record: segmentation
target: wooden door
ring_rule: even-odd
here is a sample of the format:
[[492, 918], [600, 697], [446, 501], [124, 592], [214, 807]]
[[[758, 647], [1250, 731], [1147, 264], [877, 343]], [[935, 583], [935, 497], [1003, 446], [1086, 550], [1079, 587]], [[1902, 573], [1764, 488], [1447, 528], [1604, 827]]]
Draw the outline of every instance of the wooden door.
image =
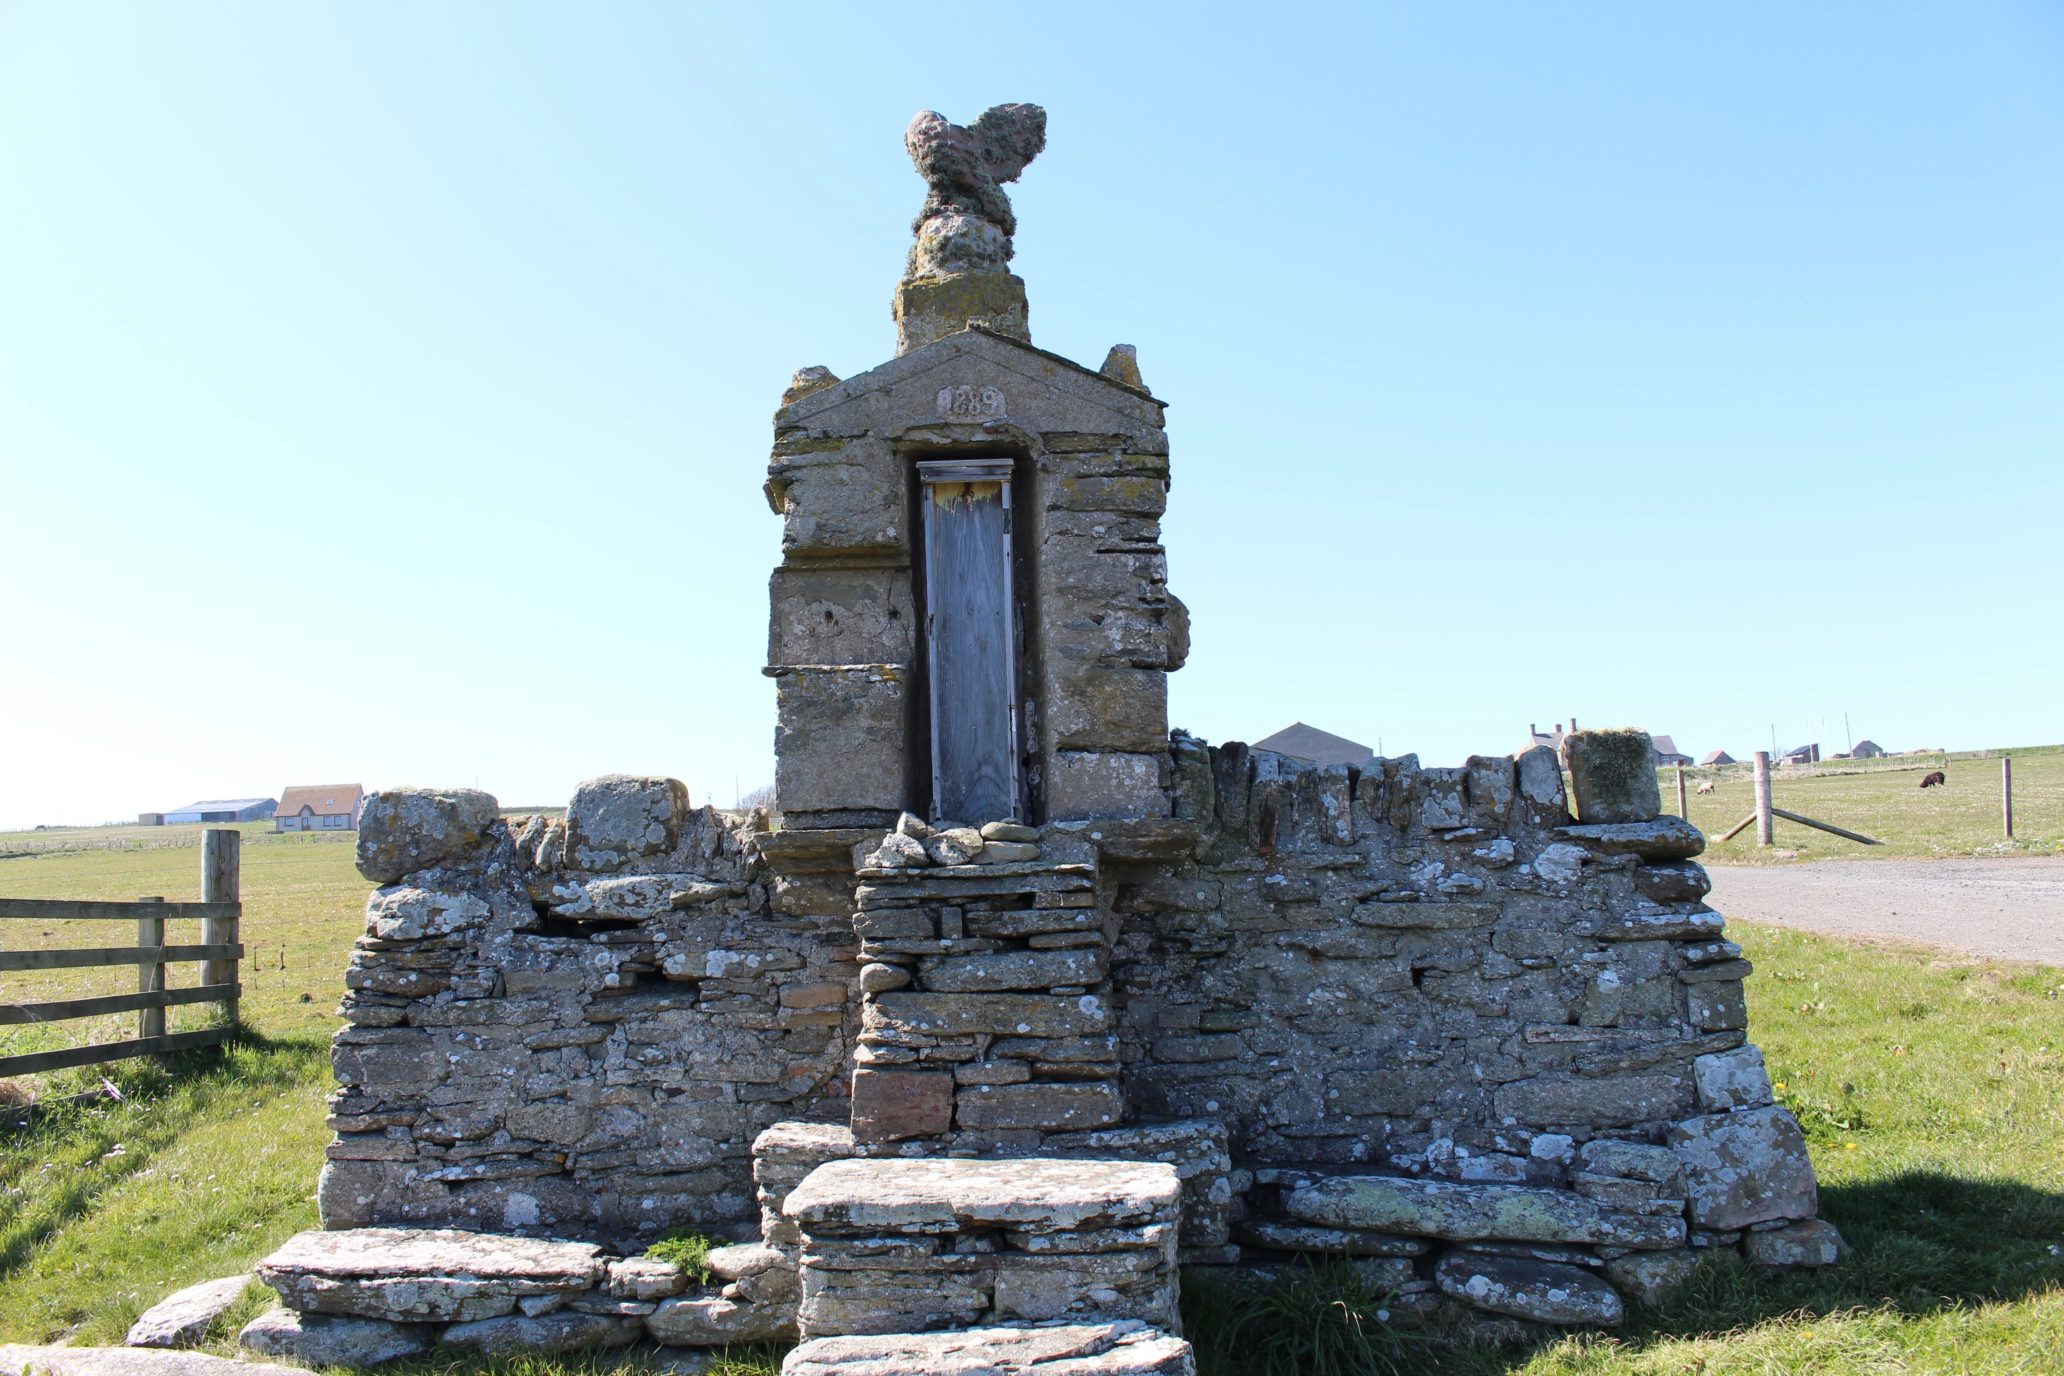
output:
[[919, 464], [923, 493], [927, 612], [926, 630], [931, 706], [933, 818], [975, 824], [1019, 816], [1014, 613], [1011, 560], [1010, 458], [926, 462]]

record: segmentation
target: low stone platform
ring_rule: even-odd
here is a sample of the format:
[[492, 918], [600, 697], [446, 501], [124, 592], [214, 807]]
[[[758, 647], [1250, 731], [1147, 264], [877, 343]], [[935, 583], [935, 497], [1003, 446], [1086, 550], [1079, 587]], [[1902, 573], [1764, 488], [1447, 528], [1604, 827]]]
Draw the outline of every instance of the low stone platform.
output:
[[78, 1347], [55, 1345], [0, 1345], [0, 1376], [306, 1376], [299, 1368], [271, 1363], [255, 1362], [194, 1352], [132, 1347]]
[[802, 1299], [797, 1324], [804, 1339], [850, 1335], [898, 1335], [1017, 1322], [1133, 1319], [1172, 1330], [1178, 1326], [1176, 1254], [1182, 1189], [1174, 1167], [1160, 1163], [1038, 1159], [980, 1160], [932, 1159], [835, 1161], [816, 1169], [787, 1195], [783, 1209], [802, 1234]]
[[783, 1361], [782, 1376], [1192, 1376], [1195, 1368], [1189, 1343], [1134, 1320], [1104, 1324], [1033, 1327], [987, 1327], [947, 1333], [816, 1338], [800, 1345]]

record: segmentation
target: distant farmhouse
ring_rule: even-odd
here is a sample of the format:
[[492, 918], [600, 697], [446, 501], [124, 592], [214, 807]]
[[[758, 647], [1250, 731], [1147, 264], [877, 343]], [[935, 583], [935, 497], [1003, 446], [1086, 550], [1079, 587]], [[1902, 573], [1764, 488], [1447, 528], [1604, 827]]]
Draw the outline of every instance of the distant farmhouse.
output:
[[1861, 759], [1872, 759], [1885, 757], [1889, 753], [1873, 741], [1867, 739], [1856, 744], [1850, 753], [1852, 758]]
[[1704, 766], [1732, 765], [1738, 762], [1733, 757], [1723, 750], [1716, 750], [1711, 752], [1699, 762]]
[[286, 789], [273, 816], [276, 831], [356, 830], [364, 799], [364, 791], [358, 783], [315, 786], [291, 786]]
[[1660, 766], [1688, 766], [1694, 762], [1690, 756], [1679, 751], [1670, 735], [1652, 735], [1652, 742], [1656, 764]]
[[1783, 764], [1799, 764], [1818, 763], [1821, 759], [1821, 750], [1818, 743], [1809, 743], [1784, 752], [1780, 759]]
[[169, 810], [162, 815], [162, 824], [171, 825], [203, 823], [223, 823], [264, 820], [273, 816], [277, 804], [270, 797], [198, 801], [183, 807]]
[[1371, 748], [1343, 737], [1298, 722], [1252, 744], [1253, 749], [1269, 751], [1322, 766], [1345, 765], [1357, 768], [1367, 767], [1375, 757]]

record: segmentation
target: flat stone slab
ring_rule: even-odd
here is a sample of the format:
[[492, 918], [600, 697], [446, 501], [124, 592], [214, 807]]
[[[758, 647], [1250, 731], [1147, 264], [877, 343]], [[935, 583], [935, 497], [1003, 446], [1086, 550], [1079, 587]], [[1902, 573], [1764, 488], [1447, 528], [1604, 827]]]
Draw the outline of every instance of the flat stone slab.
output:
[[1008, 1227], [1028, 1233], [1058, 1233], [1177, 1221], [1180, 1207], [1180, 1182], [1173, 1165], [1097, 1160], [1020, 1159], [1012, 1160], [836, 1160], [815, 1170], [787, 1197], [783, 1211], [808, 1233], [859, 1234], [945, 1232], [974, 1227]]
[[1436, 1268], [1436, 1282], [1444, 1293], [1478, 1308], [1536, 1322], [1560, 1325], [1617, 1325], [1624, 1320], [1624, 1304], [1618, 1292], [1604, 1280], [1580, 1267], [1516, 1257], [1498, 1256], [1459, 1250], [1444, 1256]]
[[270, 1310], [248, 1323], [237, 1338], [241, 1348], [313, 1367], [342, 1366], [365, 1367], [426, 1352], [432, 1347], [438, 1330], [434, 1326], [392, 1323], [375, 1319], [302, 1313], [282, 1307]]
[[147, 1309], [132, 1325], [125, 1338], [125, 1344], [132, 1347], [175, 1348], [194, 1346], [202, 1341], [210, 1325], [236, 1302], [252, 1278], [247, 1273], [203, 1282], [180, 1290]]
[[1610, 1210], [1574, 1192], [1527, 1186], [1459, 1183], [1439, 1180], [1383, 1176], [1337, 1176], [1317, 1180], [1287, 1193], [1282, 1205], [1293, 1218], [1334, 1228], [1357, 1229], [1467, 1241], [1488, 1240], [1604, 1244], [1651, 1250], [1683, 1245], [1685, 1233], [1684, 1217], [1647, 1215]]
[[0, 1376], [136, 1376], [307, 1376], [302, 1368], [190, 1352], [145, 1348], [0, 1345]]
[[1026, 1328], [992, 1327], [928, 1334], [830, 1337], [810, 1340], [793, 1349], [780, 1368], [784, 1376], [1194, 1376], [1195, 1368], [1189, 1343], [1136, 1321]]
[[600, 1249], [591, 1244], [451, 1230], [366, 1228], [299, 1233], [255, 1268], [260, 1279], [277, 1291], [288, 1306], [301, 1311], [408, 1322], [472, 1321], [512, 1313], [525, 1297], [578, 1293], [597, 1286], [603, 1271]]

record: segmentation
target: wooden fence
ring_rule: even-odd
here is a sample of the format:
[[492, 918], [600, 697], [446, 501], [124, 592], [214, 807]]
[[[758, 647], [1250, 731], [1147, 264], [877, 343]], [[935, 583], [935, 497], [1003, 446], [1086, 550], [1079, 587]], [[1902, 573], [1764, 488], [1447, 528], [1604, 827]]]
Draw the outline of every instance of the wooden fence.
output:
[[[38, 1024], [133, 1011], [139, 1015], [134, 1039], [0, 1057], [0, 1078], [220, 1044], [231, 1038], [239, 1022], [240, 898], [240, 833], [230, 829], [209, 829], [201, 847], [201, 901], [172, 903], [156, 896], [129, 901], [32, 900], [0, 898], [0, 941], [7, 936], [6, 920], [79, 920], [134, 921], [136, 945], [0, 951], [0, 972], [134, 965], [138, 970], [137, 993], [26, 1003], [0, 1003], [0, 1025]], [[225, 1025], [167, 1035], [166, 1008], [214, 1001], [225, 1005]], [[165, 922], [182, 919], [201, 920], [200, 944], [166, 945]], [[198, 985], [176, 989], [167, 987], [167, 964], [201, 962]]]

